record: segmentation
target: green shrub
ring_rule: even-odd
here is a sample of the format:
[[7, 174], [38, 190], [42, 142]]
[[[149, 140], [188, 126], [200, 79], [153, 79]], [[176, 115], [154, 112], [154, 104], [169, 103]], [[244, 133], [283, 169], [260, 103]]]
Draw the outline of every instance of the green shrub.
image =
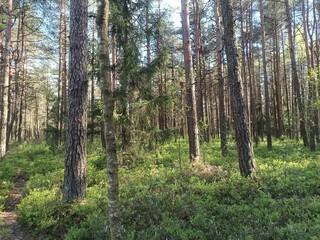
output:
[[[157, 151], [132, 146], [135, 155], [131, 162], [119, 169], [121, 211], [125, 233], [124, 239], [154, 240], [171, 239], [191, 240], [196, 239], [316, 239], [320, 239], [320, 176], [318, 172], [320, 168], [319, 152], [310, 153], [308, 149], [286, 140], [274, 142], [273, 151], [268, 151], [264, 142], [255, 149], [255, 154], [258, 165], [258, 173], [250, 178], [242, 178], [239, 173], [235, 144], [230, 143], [228, 158], [221, 157], [218, 140], [201, 146], [205, 164], [194, 167], [189, 164], [187, 153], [188, 146], [186, 140], [166, 142], [162, 145], [157, 145]], [[107, 180], [104, 154], [98, 141], [94, 141], [89, 147], [87, 174], [87, 195], [86, 200], [66, 205], [61, 201], [61, 190], [63, 178], [63, 165], [64, 157], [62, 153], [54, 154], [42, 142], [36, 145], [26, 144], [15, 147], [3, 162], [0, 173], [3, 178], [0, 188], [0, 203], [4, 201], [12, 184], [18, 169], [22, 169], [29, 179], [24, 192], [24, 196], [18, 208], [21, 222], [30, 228], [34, 234], [45, 239], [108, 239], [109, 233], [108, 225]]]

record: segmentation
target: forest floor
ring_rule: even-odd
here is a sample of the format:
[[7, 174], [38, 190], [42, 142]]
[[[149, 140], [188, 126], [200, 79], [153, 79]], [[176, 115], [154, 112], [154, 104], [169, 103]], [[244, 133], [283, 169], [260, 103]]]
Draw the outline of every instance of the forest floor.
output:
[[9, 196], [7, 200], [7, 204], [5, 206], [5, 210], [0, 213], [0, 227], [1, 231], [0, 240], [26, 240], [30, 239], [20, 224], [18, 223], [17, 218], [18, 216], [16, 211], [16, 207], [19, 203], [21, 199], [22, 193], [22, 189], [26, 186], [26, 181], [24, 178], [22, 171], [17, 171], [15, 180], [14, 185]]
[[[203, 143], [201, 147], [204, 165], [191, 166], [189, 162], [188, 145], [186, 140], [177, 141], [173, 139], [158, 145], [155, 149], [132, 146], [128, 155], [120, 155], [126, 164], [119, 168], [119, 186], [122, 222], [125, 233], [123, 239], [155, 240], [170, 239], [180, 240], [235, 239], [283, 240], [320, 239], [320, 144], [316, 152], [312, 152], [300, 142], [286, 140], [274, 140], [272, 150], [268, 150], [266, 142], [261, 142], [254, 150], [259, 172], [249, 178], [242, 178], [239, 172], [238, 155], [235, 143], [230, 140], [228, 157], [221, 157], [219, 139], [214, 139], [209, 143]], [[23, 239], [30, 240], [40, 239], [69, 240], [106, 239], [110, 234], [107, 216], [108, 196], [104, 148], [100, 147], [102, 143], [98, 140], [88, 144], [87, 167], [87, 198], [68, 205], [62, 201], [62, 191], [64, 172], [64, 160], [65, 152], [63, 148], [52, 151], [45, 142], [27, 142], [15, 146], [0, 163], [0, 209], [7, 212], [0, 214], [0, 240]]]

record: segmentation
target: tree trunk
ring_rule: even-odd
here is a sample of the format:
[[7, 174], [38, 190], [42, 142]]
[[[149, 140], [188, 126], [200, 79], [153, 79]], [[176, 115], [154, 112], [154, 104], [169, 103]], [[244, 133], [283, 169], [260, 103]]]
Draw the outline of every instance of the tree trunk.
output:
[[191, 43], [190, 37], [189, 14], [189, 5], [188, 0], [181, 0], [181, 13], [182, 21], [183, 41], [184, 63], [185, 67], [186, 87], [186, 93], [187, 115], [187, 119], [189, 142], [189, 155], [190, 161], [195, 163], [200, 161], [200, 151], [199, 134], [197, 114], [196, 106], [195, 83], [192, 64], [192, 60]]
[[202, 125], [204, 124], [204, 119], [203, 100], [202, 85], [203, 85], [201, 77], [201, 69], [200, 58], [202, 45], [201, 42], [201, 34], [200, 11], [199, 0], [193, 0], [194, 19], [195, 37], [195, 52], [196, 74], [195, 78], [196, 88], [196, 98], [197, 116], [199, 124]]
[[[9, 18], [6, 25], [5, 38], [4, 60], [4, 71], [2, 89], [2, 103], [1, 124], [1, 132], [0, 153], [0, 158], [3, 158], [5, 156], [7, 149], [7, 141], [6, 137], [7, 137], [8, 115], [8, 107], [9, 89], [10, 67], [10, 60], [11, 38], [11, 24], [12, 26], [11, 16], [10, 15]], [[7, 10], [8, 14], [11, 15], [12, 7], [12, 0], [8, 0], [7, 3]]]
[[217, 72], [218, 76], [219, 92], [219, 111], [220, 119], [219, 123], [220, 129], [220, 140], [221, 146], [222, 156], [226, 156], [228, 151], [227, 150], [227, 131], [226, 124], [225, 103], [224, 85], [223, 68], [223, 57], [222, 53], [223, 49], [222, 43], [221, 28], [220, 24], [219, 7], [219, 1], [221, 0], [217, 0], [215, 3], [214, 8], [215, 17], [216, 29], [216, 50]]
[[63, 37], [62, 48], [62, 69], [61, 67], [62, 72], [61, 77], [61, 105], [60, 124], [60, 131], [61, 139], [64, 143], [66, 139], [66, 125], [67, 105], [67, 86], [68, 78], [67, 65], [68, 47], [68, 43], [67, 22], [66, 3], [65, 1], [67, 0], [62, 0], [63, 2], [62, 10], [63, 16], [62, 18], [63, 22], [63, 32], [62, 39]]
[[269, 89], [269, 83], [267, 71], [266, 53], [265, 36], [265, 31], [264, 16], [263, 9], [262, 0], [259, 0], [260, 19], [261, 23], [262, 49], [263, 72], [264, 80], [265, 100], [265, 108], [266, 124], [267, 144], [268, 149], [271, 150], [272, 148], [271, 128], [270, 111]]
[[221, 11], [223, 21], [224, 31], [224, 40], [226, 52], [228, 67], [228, 73], [229, 83], [231, 95], [231, 105], [233, 114], [235, 131], [235, 136], [237, 145], [239, 160], [240, 172], [242, 176], [248, 176], [256, 171], [256, 166], [252, 147], [250, 137], [247, 120], [247, 115], [245, 112], [245, 107], [242, 95], [241, 96], [242, 91], [241, 84], [239, 80], [238, 71], [238, 56], [236, 48], [235, 37], [235, 31], [233, 10], [231, 6], [230, 0], [223, 0], [225, 1], [220, 1]]
[[294, 89], [297, 99], [299, 111], [300, 119], [300, 130], [301, 136], [303, 140], [304, 146], [308, 146], [309, 144], [307, 136], [305, 111], [302, 96], [301, 89], [299, 81], [297, 68], [296, 59], [293, 41], [293, 36], [291, 26], [292, 18], [288, 0], [285, 0], [286, 17], [288, 33], [288, 37], [290, 54], [292, 71], [292, 76]]
[[[310, 131], [309, 137], [310, 135], [310, 148], [311, 152], [316, 150], [315, 141], [316, 132], [315, 125], [315, 119], [316, 113], [314, 108], [315, 100], [315, 80], [312, 71], [313, 66], [312, 66], [310, 53], [309, 46], [308, 23], [308, 11], [306, 11], [305, 2], [306, 1], [302, 1], [302, 12], [303, 30], [304, 34], [305, 48], [307, 60], [307, 80], [309, 89], [308, 100], [308, 107], [309, 117], [308, 119]], [[312, 50], [312, 40], [310, 46]]]
[[70, 0], [70, 60], [69, 65], [70, 72], [68, 90], [69, 99], [68, 102], [68, 120], [67, 141], [64, 178], [63, 199], [64, 201], [69, 202], [80, 198], [84, 198], [86, 193], [86, 153], [87, 131], [87, 94], [88, 90], [87, 69], [87, 45], [88, 41], [87, 37], [88, 19], [88, 0]]
[[259, 141], [258, 134], [258, 129], [257, 104], [258, 100], [257, 95], [257, 90], [255, 76], [254, 56], [253, 43], [253, 14], [253, 0], [251, 0], [250, 3], [250, 11], [249, 20], [250, 26], [249, 49], [247, 59], [248, 57], [248, 63], [249, 67], [248, 67], [250, 83], [250, 87], [251, 105], [250, 104], [251, 110], [251, 118], [253, 123], [252, 124], [252, 134], [256, 145], [258, 145]]
[[104, 104], [103, 108], [104, 124], [106, 144], [106, 155], [108, 179], [108, 196], [109, 216], [109, 220], [111, 236], [111, 240], [115, 240], [122, 239], [122, 231], [119, 207], [119, 192], [118, 169], [118, 163], [116, 145], [115, 130], [116, 132], [113, 116], [115, 101], [112, 90], [111, 72], [109, 54], [108, 24], [109, 6], [109, 0], [101, 0], [99, 4], [97, 20], [98, 35], [100, 39], [100, 51], [99, 58], [100, 74], [102, 85], [101, 90]]

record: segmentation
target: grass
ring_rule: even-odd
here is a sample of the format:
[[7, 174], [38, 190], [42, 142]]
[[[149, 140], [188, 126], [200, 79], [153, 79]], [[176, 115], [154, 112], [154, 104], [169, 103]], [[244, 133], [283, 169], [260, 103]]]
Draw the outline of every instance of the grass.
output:
[[[204, 165], [192, 167], [188, 162], [187, 142], [181, 139], [158, 146], [157, 150], [130, 149], [130, 162], [120, 168], [120, 195], [125, 239], [173, 239], [177, 240], [212, 239], [320, 239], [320, 158], [319, 151], [312, 153], [299, 143], [287, 141], [274, 141], [273, 150], [268, 151], [264, 142], [254, 149], [259, 172], [250, 178], [242, 178], [239, 174], [235, 144], [229, 144], [229, 156], [223, 159], [220, 154], [219, 141], [214, 141], [209, 144], [201, 144]], [[20, 221], [36, 235], [46, 239], [108, 239], [107, 200], [107, 185], [104, 155], [98, 141], [88, 146], [88, 187], [86, 200], [67, 205], [61, 203], [61, 191], [63, 176], [63, 152], [53, 153], [43, 143], [39, 142], [15, 147], [3, 161], [0, 167], [3, 178], [1, 188], [8, 189], [16, 168], [22, 168], [29, 180], [24, 192], [24, 197], [18, 208]], [[0, 199], [5, 198], [6, 191], [1, 191]]]

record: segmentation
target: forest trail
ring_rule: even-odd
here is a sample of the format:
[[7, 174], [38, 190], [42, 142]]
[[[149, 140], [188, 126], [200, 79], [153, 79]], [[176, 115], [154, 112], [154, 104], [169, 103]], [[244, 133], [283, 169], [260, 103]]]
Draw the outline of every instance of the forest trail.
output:
[[20, 225], [17, 220], [17, 216], [16, 207], [19, 203], [21, 198], [22, 193], [21, 193], [26, 184], [26, 180], [24, 178], [22, 171], [18, 170], [16, 174], [16, 177], [14, 185], [8, 198], [8, 201], [3, 212], [0, 213], [0, 240], [26, 240], [30, 239], [24, 231]]

